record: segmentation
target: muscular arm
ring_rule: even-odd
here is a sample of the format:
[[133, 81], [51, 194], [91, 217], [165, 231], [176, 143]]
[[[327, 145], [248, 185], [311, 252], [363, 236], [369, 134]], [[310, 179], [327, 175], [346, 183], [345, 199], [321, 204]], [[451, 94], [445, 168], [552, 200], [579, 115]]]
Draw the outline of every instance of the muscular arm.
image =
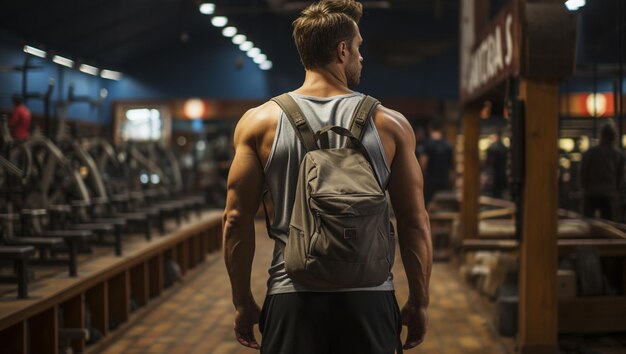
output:
[[423, 180], [422, 173], [414, 152], [416, 143], [410, 124], [402, 115], [394, 112], [391, 120], [394, 124], [388, 130], [392, 133], [395, 144], [395, 153], [392, 161], [390, 182], [388, 187], [392, 203], [397, 220], [399, 247], [409, 286], [409, 299], [403, 310], [403, 322], [409, 327], [405, 350], [421, 343], [426, 332], [427, 320], [426, 310], [429, 304], [429, 286], [432, 264], [432, 247], [429, 218], [425, 208], [423, 194]]
[[408, 280], [411, 302], [419, 306], [427, 307], [429, 303], [428, 289], [432, 265], [432, 248], [428, 215], [425, 208], [423, 196], [423, 179], [420, 167], [413, 152], [415, 148], [415, 142], [410, 125], [406, 120], [401, 119], [398, 125], [397, 138], [396, 151], [391, 168], [391, 175], [389, 185], [389, 192], [397, 220], [399, 241], [402, 260]]
[[258, 322], [258, 307], [253, 298], [250, 285], [251, 271], [255, 248], [254, 216], [259, 204], [263, 186], [264, 177], [262, 168], [257, 153], [257, 139], [255, 135], [254, 112], [250, 111], [242, 117], [235, 131], [234, 139], [235, 153], [228, 178], [227, 197], [226, 206], [223, 218], [223, 253], [232, 289], [232, 300], [237, 312], [235, 327], [237, 338], [242, 345], [258, 348], [252, 329], [253, 325]]

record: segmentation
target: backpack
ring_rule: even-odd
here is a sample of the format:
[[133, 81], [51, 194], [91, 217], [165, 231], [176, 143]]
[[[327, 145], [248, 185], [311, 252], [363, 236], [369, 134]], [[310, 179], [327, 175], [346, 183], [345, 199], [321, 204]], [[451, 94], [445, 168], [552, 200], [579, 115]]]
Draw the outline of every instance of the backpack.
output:
[[[288, 240], [284, 250], [285, 270], [295, 283], [314, 289], [327, 290], [379, 286], [388, 279], [394, 261], [395, 241], [384, 187], [379, 184], [368, 154], [360, 139], [371, 114], [379, 102], [370, 96], [365, 96], [359, 103], [352, 118], [349, 130], [339, 126], [326, 126], [314, 134], [302, 112], [291, 96], [285, 94], [271, 99], [281, 107], [307, 151], [300, 165], [295, 198], [290, 223]], [[331, 132], [348, 138], [347, 144], [340, 148], [328, 149], [328, 136]]]

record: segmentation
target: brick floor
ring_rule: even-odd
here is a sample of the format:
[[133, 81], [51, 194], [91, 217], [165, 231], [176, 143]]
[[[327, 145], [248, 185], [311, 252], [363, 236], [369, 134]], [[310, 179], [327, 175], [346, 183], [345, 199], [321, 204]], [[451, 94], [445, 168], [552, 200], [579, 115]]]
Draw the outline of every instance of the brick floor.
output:
[[[171, 353], [252, 354], [254, 350], [241, 346], [235, 340], [233, 330], [234, 313], [230, 298], [230, 288], [222, 258], [216, 260], [199, 275], [185, 284], [181, 289], [135, 324], [123, 334], [102, 353], [108, 354], [127, 353]], [[493, 330], [489, 321], [481, 311], [473, 295], [457, 276], [457, 271], [445, 264], [435, 264], [431, 284], [430, 328], [426, 340], [421, 346], [405, 353], [458, 354], [511, 354], [510, 344], [500, 339]], [[267, 238], [263, 222], [256, 224], [257, 232], [257, 251], [254, 263], [252, 289], [257, 301], [261, 306], [266, 291], [267, 267], [271, 259], [272, 243]], [[408, 289], [399, 258], [394, 270], [396, 291], [399, 303], [403, 304], [407, 297]]]

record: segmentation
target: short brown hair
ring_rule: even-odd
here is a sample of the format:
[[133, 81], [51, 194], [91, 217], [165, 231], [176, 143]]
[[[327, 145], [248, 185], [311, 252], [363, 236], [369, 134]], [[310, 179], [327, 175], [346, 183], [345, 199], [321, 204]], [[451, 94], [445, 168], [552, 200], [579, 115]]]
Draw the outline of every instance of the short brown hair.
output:
[[303, 65], [307, 69], [322, 67], [331, 62], [334, 50], [341, 41], [346, 41], [350, 44], [355, 35], [355, 28], [353, 23], [358, 23], [362, 15], [362, 4], [354, 0], [322, 0], [309, 6], [301, 12], [300, 17], [293, 22], [293, 37]]

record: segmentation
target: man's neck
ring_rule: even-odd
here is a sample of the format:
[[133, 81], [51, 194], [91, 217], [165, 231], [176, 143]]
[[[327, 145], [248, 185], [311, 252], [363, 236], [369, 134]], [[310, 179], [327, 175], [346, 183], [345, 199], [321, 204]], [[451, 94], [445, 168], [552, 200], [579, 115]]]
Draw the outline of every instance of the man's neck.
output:
[[348, 88], [346, 74], [337, 68], [327, 67], [328, 68], [306, 70], [306, 74], [304, 82], [302, 86], [294, 91], [294, 93], [316, 97], [330, 97], [349, 93], [353, 92]]

